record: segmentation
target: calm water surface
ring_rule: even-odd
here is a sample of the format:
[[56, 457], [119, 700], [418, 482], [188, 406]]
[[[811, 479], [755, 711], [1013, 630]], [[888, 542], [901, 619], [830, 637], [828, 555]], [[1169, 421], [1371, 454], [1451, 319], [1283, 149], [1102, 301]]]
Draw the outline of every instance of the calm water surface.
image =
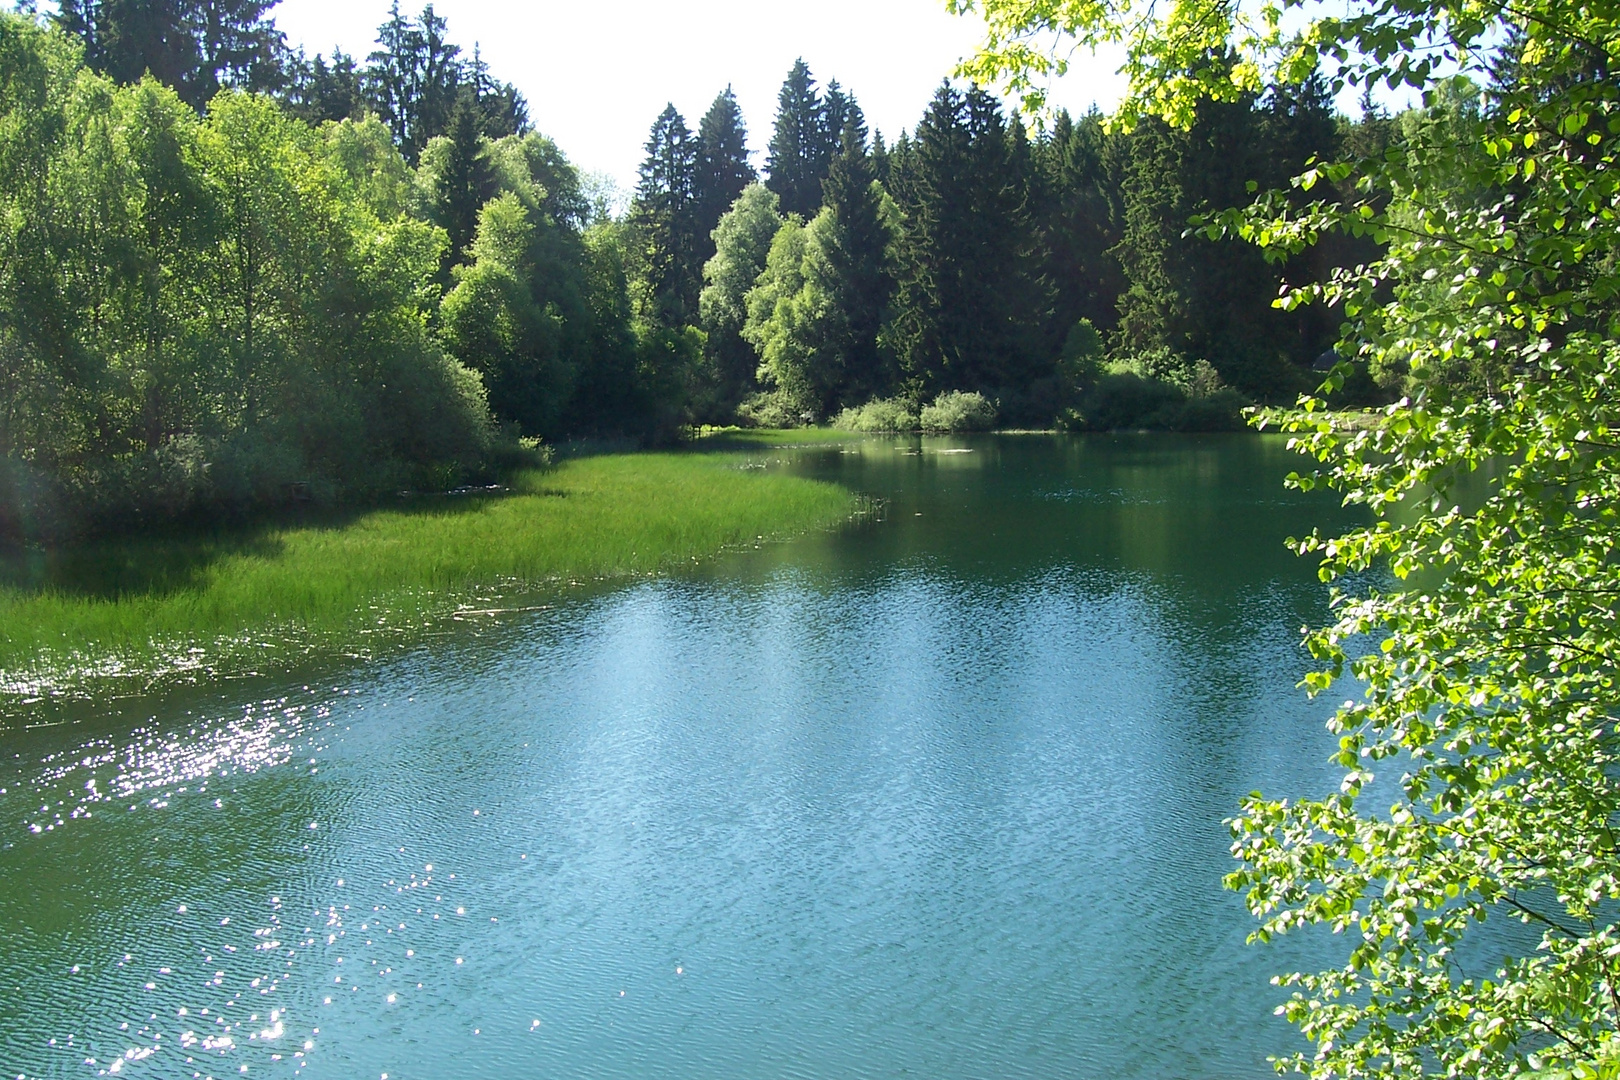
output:
[[1298, 627], [1324, 616], [1325, 591], [1283, 538], [1343, 520], [1331, 502], [1281, 489], [1294, 460], [1276, 440], [1240, 436], [890, 441], [757, 453], [749, 465], [825, 476], [888, 500], [884, 520], [728, 556], [684, 576], [577, 594], [545, 611], [470, 627], [379, 667], [120, 702], [76, 722], [0, 734], [0, 1077], [477, 1077], [859, 1078], [1266, 1077], [1265, 1056], [1293, 1048], [1269, 974], [1322, 959], [1320, 942], [1246, 948], [1250, 918], [1218, 881], [1229, 865], [1224, 820], [1247, 790], [1315, 794], [1333, 784], [1324, 706], [1301, 697]]

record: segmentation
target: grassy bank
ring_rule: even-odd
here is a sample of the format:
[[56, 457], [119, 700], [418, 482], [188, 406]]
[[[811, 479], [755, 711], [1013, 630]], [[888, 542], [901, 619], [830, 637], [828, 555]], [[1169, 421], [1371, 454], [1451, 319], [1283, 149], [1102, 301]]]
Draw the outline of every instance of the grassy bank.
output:
[[566, 461], [553, 469], [522, 474], [505, 491], [415, 498], [362, 514], [212, 535], [107, 542], [65, 552], [28, 554], [7, 560], [0, 604], [0, 698], [99, 693], [113, 686], [135, 691], [154, 683], [282, 668], [320, 653], [366, 657], [455, 617], [477, 617], [535, 601], [534, 592], [584, 581], [657, 572], [739, 545], [829, 526], [853, 512], [854, 496], [833, 485], [742, 466], [737, 454], [615, 454]]

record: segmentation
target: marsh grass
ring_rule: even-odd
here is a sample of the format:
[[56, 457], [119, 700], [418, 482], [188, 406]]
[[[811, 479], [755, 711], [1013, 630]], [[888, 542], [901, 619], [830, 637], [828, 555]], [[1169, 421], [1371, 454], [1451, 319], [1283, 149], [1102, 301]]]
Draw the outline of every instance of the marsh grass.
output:
[[664, 571], [734, 547], [830, 526], [855, 512], [855, 497], [834, 485], [745, 466], [738, 453], [685, 453], [590, 456], [517, 476], [506, 491], [417, 497], [369, 512], [209, 535], [107, 542], [62, 553], [14, 555], [0, 569], [0, 692], [9, 700], [97, 694], [111, 684], [138, 690], [169, 681], [274, 671], [319, 653], [368, 658], [460, 615], [495, 613], [532, 602], [537, 593], [577, 583]]

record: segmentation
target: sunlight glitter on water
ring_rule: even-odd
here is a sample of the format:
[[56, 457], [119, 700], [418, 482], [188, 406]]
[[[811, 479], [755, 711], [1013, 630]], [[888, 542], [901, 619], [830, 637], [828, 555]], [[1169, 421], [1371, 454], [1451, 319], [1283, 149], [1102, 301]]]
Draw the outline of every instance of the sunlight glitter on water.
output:
[[[1321, 591], [1308, 569], [1289, 579], [1280, 538], [1313, 522], [1267, 520], [1247, 486], [1215, 486], [1177, 450], [1162, 473], [1128, 444], [1086, 474], [1065, 442], [1018, 479], [975, 487], [979, 473], [1036, 442], [982, 442], [970, 454], [843, 458], [896, 506], [889, 522], [675, 579], [616, 589], [352, 675], [348, 690], [244, 689], [242, 702], [128, 703], [131, 719], [29, 735], [0, 766], [0, 1001], [0, 1058], [33, 1076], [208, 1077], [549, 1076], [601, 1079], [890, 1078], [906, 1070], [947, 1080], [1067, 1076], [1257, 1078], [1267, 1075], [1270, 961], [1243, 952], [1246, 913], [1218, 888], [1227, 842], [1219, 820], [1247, 789], [1316, 776], [1320, 719], [1293, 695], [1296, 631]], [[1199, 517], [1213, 498], [1236, 509]]]
[[[154, 725], [139, 725], [120, 738], [94, 738], [68, 752], [53, 753], [41, 759], [34, 775], [22, 781], [47, 799], [23, 825], [33, 834], [53, 832], [72, 821], [93, 816], [95, 809], [167, 809], [172, 798], [193, 793], [202, 794], [229, 778], [287, 764], [294, 757], [321, 750], [316, 741], [319, 732], [330, 725], [331, 699], [295, 704], [287, 697], [247, 704], [236, 717], [197, 722], [176, 730]], [[214, 798], [215, 809], [224, 809], [223, 798]]]

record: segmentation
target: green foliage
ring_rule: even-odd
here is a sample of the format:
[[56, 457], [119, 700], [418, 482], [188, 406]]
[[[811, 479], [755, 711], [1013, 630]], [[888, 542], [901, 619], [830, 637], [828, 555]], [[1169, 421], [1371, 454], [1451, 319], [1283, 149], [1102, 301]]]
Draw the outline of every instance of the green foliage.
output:
[[1207, 358], [1218, 367], [1225, 381], [1254, 396], [1292, 397], [1300, 387], [1296, 373], [1332, 341], [1333, 328], [1322, 320], [1272, 308], [1280, 280], [1308, 278], [1314, 270], [1307, 265], [1280, 270], [1268, 265], [1262, 252], [1234, 237], [1215, 240], [1186, 228], [1195, 218], [1248, 202], [1248, 183], [1281, 184], [1314, 157], [1334, 154], [1339, 141], [1320, 82], [1311, 82], [1301, 94], [1273, 91], [1262, 101], [1251, 99], [1200, 105], [1188, 130], [1179, 130], [1156, 119], [1145, 120], [1130, 135], [1120, 135], [1126, 147], [1122, 188], [1123, 225], [1121, 239], [1112, 252], [1123, 267], [1126, 287], [1118, 302], [1119, 319], [1114, 338], [1117, 349], [1133, 351], [1164, 349]]
[[1109, 374], [1129, 374], [1145, 379], [1158, 381], [1173, 387], [1183, 396], [1189, 398], [1201, 398], [1211, 396], [1223, 388], [1218, 372], [1209, 362], [1201, 359], [1189, 361], [1186, 357], [1162, 347], [1130, 354], [1107, 364], [1106, 369]]
[[638, 327], [638, 354], [637, 379], [642, 408], [641, 428], [654, 442], [678, 442], [684, 429], [691, 424], [702, 403], [702, 395], [714, 384], [704, 357], [705, 336], [700, 329], [689, 326], [671, 329], [644, 323]]
[[64, 0], [56, 6], [53, 23], [82, 42], [85, 59], [93, 69], [122, 84], [136, 83], [149, 74], [172, 88], [192, 107], [199, 110], [224, 86], [267, 90], [279, 80], [281, 36], [267, 14], [274, 0], [109, 0]]
[[1044, 252], [1044, 270], [1053, 287], [1053, 327], [1055, 335], [1065, 335], [1077, 320], [1084, 319], [1104, 333], [1112, 330], [1118, 316], [1118, 301], [1126, 286], [1114, 247], [1119, 243], [1122, 195], [1118, 185], [1128, 144], [1105, 131], [1101, 116], [1094, 111], [1076, 121], [1066, 112], [1058, 113], [1045, 136], [1034, 145], [1036, 169], [1031, 198]]
[[995, 405], [978, 392], [947, 391], [937, 396], [933, 402], [922, 407], [919, 414], [919, 424], [925, 431], [954, 432], [988, 431], [994, 427], [998, 415]]
[[1059, 381], [1064, 399], [1072, 399], [1101, 376], [1104, 354], [1103, 336], [1089, 319], [1081, 318], [1070, 329], [1066, 336], [1057, 364]]
[[721, 412], [735, 408], [754, 385], [760, 358], [742, 334], [748, 315], [746, 297], [764, 270], [771, 243], [782, 224], [777, 197], [757, 181], [744, 189], [730, 209], [719, 220], [713, 234], [717, 253], [704, 267], [705, 286], [699, 300], [701, 325], [706, 334], [709, 357], [716, 371]]
[[[881, 341], [892, 283], [893, 208], [872, 176], [865, 153], [852, 131], [828, 178], [824, 208], [807, 227], [789, 234], [786, 226], [778, 233], [764, 271], [750, 297], [750, 319], [742, 332], [761, 354], [760, 380], [781, 390], [796, 412], [819, 418], [892, 385], [895, 373]], [[786, 264], [796, 253], [800, 261], [796, 268]]]
[[700, 245], [699, 259], [705, 262], [715, 255], [713, 234], [723, 216], [757, 177], [749, 161], [746, 128], [733, 92], [729, 86], [715, 100], [699, 124], [694, 181], [695, 232]]
[[488, 145], [480, 132], [474, 104], [469, 96], [462, 96], [453, 110], [447, 134], [434, 139], [430, 147], [433, 168], [424, 170], [430, 192], [431, 219], [446, 231], [449, 241], [446, 257], [447, 268], [464, 262], [479, 225], [481, 208], [496, 192], [496, 177], [491, 165]]
[[841, 430], [878, 433], [887, 432], [906, 432], [918, 430], [923, 426], [916, 409], [906, 398], [896, 397], [885, 399], [875, 399], [861, 406], [844, 408], [833, 420], [832, 426]]
[[1192, 432], [1238, 431], [1245, 427], [1243, 412], [1249, 401], [1233, 390], [1222, 388], [1205, 395], [1192, 397], [1173, 383], [1125, 370], [1116, 370], [1098, 379], [1084, 394], [1078, 407], [1070, 410], [1061, 418], [1061, 426], [1069, 429], [1094, 431], [1149, 430]]
[[[495, 138], [527, 132], [527, 104], [511, 85], [495, 84], [477, 53], [470, 63], [462, 58], [460, 48], [448, 41], [446, 21], [427, 4], [418, 20], [403, 15], [394, 0], [387, 20], [378, 29], [377, 48], [368, 58], [368, 66], [357, 80], [366, 106], [387, 124], [406, 159], [414, 164], [433, 139], [450, 134], [457, 106], [463, 102], [473, 115], [478, 135]], [[321, 88], [301, 83], [302, 65], [291, 65], [289, 96], [306, 116], [312, 101], [320, 101]]]
[[0, 451], [15, 482], [0, 527], [8, 536], [59, 536], [95, 526], [167, 518], [209, 505], [240, 508], [285, 498], [289, 483], [337, 495], [398, 487], [476, 467], [491, 441], [481, 385], [428, 339], [424, 318], [443, 241], [436, 229], [387, 211], [397, 153], [359, 152], [365, 135], [353, 126], [321, 134], [286, 116], [269, 100], [235, 91], [220, 94], [202, 121], [172, 92], [150, 80], [122, 89], [78, 67], [78, 54], [62, 37], [8, 15], [0, 25], [0, 351]]
[[746, 296], [747, 318], [741, 336], [755, 348], [761, 359], [758, 376], [761, 383], [780, 389], [794, 415], [807, 412], [814, 416], [816, 407], [814, 388], [805, 381], [804, 346], [796, 331], [804, 316], [797, 305], [804, 287], [803, 266], [808, 237], [801, 220], [789, 215], [773, 237], [764, 270]]
[[[1300, 540], [1335, 586], [1334, 621], [1306, 638], [1319, 667], [1305, 685], [1324, 693], [1349, 678], [1357, 691], [1331, 720], [1343, 776], [1338, 792], [1320, 799], [1249, 798], [1231, 827], [1241, 868], [1230, 877], [1260, 921], [1259, 940], [1313, 925], [1344, 935], [1343, 965], [1281, 978], [1293, 993], [1283, 1012], [1315, 1046], [1280, 1065], [1318, 1078], [1611, 1075], [1620, 1005], [1615, 701], [1620, 632], [1620, 445], [1614, 388], [1620, 373], [1620, 221], [1620, 87], [1611, 76], [1620, 41], [1612, 9], [1536, 1], [1507, 8], [1453, 2], [1305, 8], [1284, 23], [1280, 10], [1189, 0], [1178, 3], [974, 0], [988, 17], [989, 41], [969, 70], [1026, 88], [1066, 50], [1041, 51], [1034, 40], [1048, 31], [1125, 47], [1131, 86], [1119, 118], [1126, 125], [1153, 113], [1182, 130], [1194, 124], [1206, 98], [1236, 102], [1268, 79], [1299, 87], [1325, 65], [1330, 87], [1412, 86], [1425, 92], [1425, 112], [1403, 122], [1406, 139], [1350, 141], [1363, 156], [1308, 164], [1285, 191], [1261, 192], [1251, 208], [1216, 214], [1206, 232], [1251, 241], [1279, 262], [1304, 258], [1324, 236], [1378, 244], [1371, 258], [1324, 281], [1292, 283], [1277, 303], [1290, 311], [1316, 300], [1343, 313], [1342, 353], [1403, 381], [1409, 393], [1368, 430], [1336, 431], [1321, 400], [1308, 398], [1286, 426], [1319, 466], [1293, 480], [1300, 488], [1333, 487], [1370, 515], [1366, 528]], [[1482, 925], [1522, 920], [1541, 938], [1498, 963], [1483, 956]], [[1322, 388], [1339, 391], [1352, 373], [1344, 361]]]
[[1160, 381], [1129, 373], [1114, 373], [1100, 378], [1087, 392], [1078, 411], [1067, 415], [1065, 426], [1096, 431], [1133, 430], [1168, 426], [1166, 420], [1186, 400], [1176, 388]]
[[780, 389], [755, 393], [742, 401], [737, 408], [737, 414], [740, 421], [750, 427], [773, 429], [788, 429], [801, 427], [808, 422], [806, 414], [796, 410], [794, 405]]
[[831, 127], [826, 106], [807, 65], [800, 58], [794, 64], [781, 89], [772, 138], [768, 147], [767, 187], [779, 197], [783, 213], [812, 219], [822, 202], [821, 185], [843, 132], [842, 117], [838, 118], [838, 127]]
[[644, 431], [645, 404], [638, 374], [639, 357], [624, 256], [624, 227], [611, 223], [600, 223], [584, 233], [585, 261], [584, 293], [589, 312], [590, 337], [583, 357], [577, 367], [575, 396], [569, 410], [569, 431], [595, 435], [622, 435]]
[[663, 328], [672, 329], [696, 320], [706, 235], [700, 236], [696, 183], [698, 145], [675, 106], [669, 104], [655, 121], [648, 138], [631, 217], [635, 233], [636, 279], [643, 285], [640, 316]]
[[524, 431], [537, 434], [556, 433], [561, 406], [566, 404], [572, 380], [560, 354], [561, 318], [555, 307], [542, 304], [534, 295], [530, 284], [534, 279], [533, 249], [536, 229], [519, 197], [507, 192], [486, 204], [479, 213], [476, 239], [470, 249], [471, 263], [456, 270], [456, 285], [445, 297], [441, 307], [441, 334], [447, 348], [484, 377], [497, 419], [514, 423]]
[[901, 215], [892, 338], [907, 380], [920, 389], [965, 387], [993, 394], [1050, 375], [1052, 358], [1041, 356], [1040, 333], [1050, 301], [1038, 272], [1038, 236], [1029, 209], [1028, 189], [1034, 167], [1019, 124], [1010, 133], [997, 101], [977, 87], [963, 95], [946, 85], [937, 92], [897, 173], [894, 193]]

